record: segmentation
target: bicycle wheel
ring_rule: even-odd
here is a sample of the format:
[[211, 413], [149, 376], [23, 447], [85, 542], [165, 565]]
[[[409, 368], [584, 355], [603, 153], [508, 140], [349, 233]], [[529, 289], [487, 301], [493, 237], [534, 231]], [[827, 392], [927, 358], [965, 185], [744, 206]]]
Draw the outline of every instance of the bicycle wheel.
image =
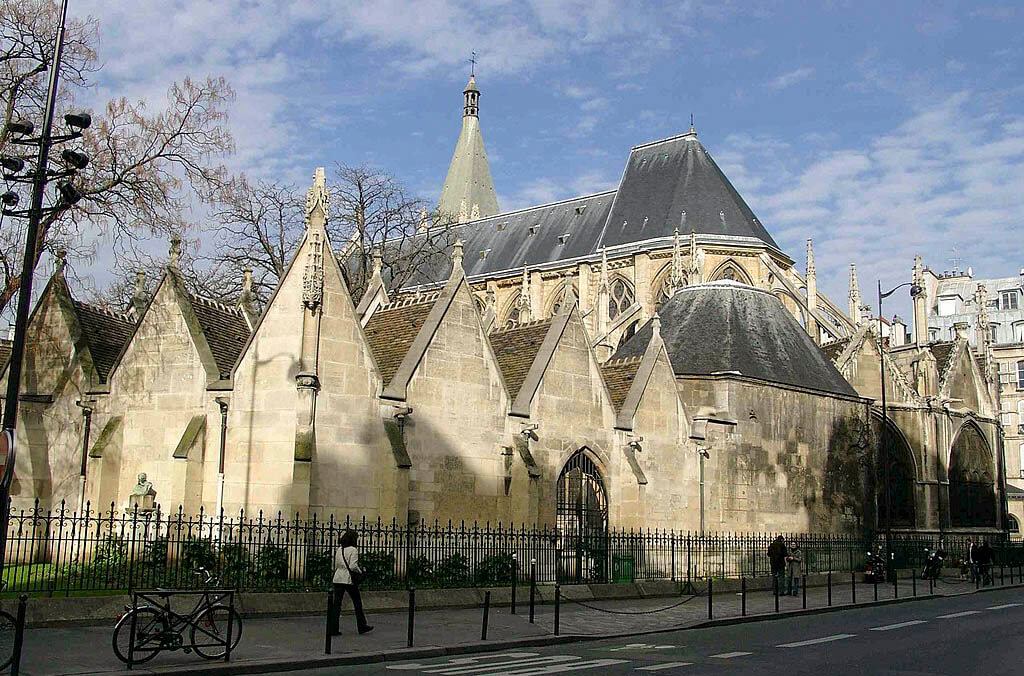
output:
[[131, 624], [133, 613], [136, 619], [136, 628], [135, 643], [133, 653], [133, 663], [137, 664], [149, 661], [159, 652], [162, 646], [162, 635], [166, 627], [166, 622], [163, 614], [152, 608], [146, 607], [140, 607], [132, 611], [127, 612], [115, 625], [112, 642], [114, 652], [118, 659], [127, 664], [131, 637]]
[[11, 667], [13, 661], [16, 627], [16, 621], [15, 617], [5, 611], [0, 611], [0, 671], [4, 671]]
[[191, 633], [191, 646], [197, 654], [207, 659], [223, 658], [225, 654], [224, 643], [227, 637], [229, 613], [231, 620], [231, 650], [237, 647], [242, 631], [242, 621], [237, 611], [224, 605], [214, 605], [204, 610], [192, 624]]

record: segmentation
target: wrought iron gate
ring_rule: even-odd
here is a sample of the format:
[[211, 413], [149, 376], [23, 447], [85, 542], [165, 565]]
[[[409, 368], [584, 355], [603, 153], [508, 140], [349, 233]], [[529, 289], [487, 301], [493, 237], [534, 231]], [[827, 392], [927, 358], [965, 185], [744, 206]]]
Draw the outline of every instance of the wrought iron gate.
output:
[[560, 473], [557, 490], [557, 523], [560, 536], [559, 548], [561, 552], [559, 579], [568, 582], [602, 582], [608, 579], [608, 507], [607, 496], [599, 470], [593, 460], [585, 453], [584, 449], [579, 449], [567, 462]]

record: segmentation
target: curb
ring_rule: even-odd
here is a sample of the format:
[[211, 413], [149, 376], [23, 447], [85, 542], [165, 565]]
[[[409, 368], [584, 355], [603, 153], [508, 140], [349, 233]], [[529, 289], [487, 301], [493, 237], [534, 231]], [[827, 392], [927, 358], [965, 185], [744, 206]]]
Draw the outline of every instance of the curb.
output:
[[786, 619], [860, 609], [963, 596], [974, 594], [1024, 588], [1024, 583], [1012, 585], [985, 587], [964, 592], [948, 594], [930, 594], [852, 604], [844, 604], [815, 608], [766, 613], [704, 621], [696, 624], [672, 626], [638, 631], [587, 635], [576, 634], [537, 636], [501, 641], [476, 642], [450, 646], [428, 646], [299, 659], [259, 660], [236, 663], [210, 662], [195, 666], [156, 668], [136, 668], [130, 671], [106, 672], [111, 676], [130, 676], [136, 674], [217, 674], [227, 676], [235, 674], [257, 674], [399, 661], [492, 652], [523, 647], [540, 647], [644, 636], [674, 632]]

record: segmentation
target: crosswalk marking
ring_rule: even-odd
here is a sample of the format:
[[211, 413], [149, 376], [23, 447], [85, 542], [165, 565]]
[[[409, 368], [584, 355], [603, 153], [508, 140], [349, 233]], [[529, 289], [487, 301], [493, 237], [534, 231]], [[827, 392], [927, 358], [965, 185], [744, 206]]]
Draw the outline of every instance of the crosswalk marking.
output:
[[616, 659], [586, 659], [573, 655], [556, 655], [542, 656], [537, 653], [504, 653], [491, 655], [451, 658], [447, 662], [430, 664], [411, 662], [387, 665], [387, 669], [403, 670], [448, 676], [468, 675], [491, 676], [528, 676], [594, 669], [628, 663], [630, 660]]
[[986, 609], [990, 610], [999, 610], [1013, 607], [1017, 607], [1023, 605], [1020, 603], [1008, 603], [999, 605], [991, 606]]
[[629, 663], [629, 660], [604, 658], [568, 664], [561, 664], [543, 665], [531, 668], [521, 668], [516, 665], [510, 665], [512, 670], [499, 672], [491, 672], [487, 676], [531, 676], [545, 674], [550, 674], [591, 669]]
[[554, 655], [550, 656], [538, 656], [494, 663], [466, 665], [462, 663], [458, 666], [446, 665], [434, 665], [435, 668], [424, 669], [423, 673], [441, 674], [449, 676], [464, 674], [476, 674], [513, 667], [529, 667], [578, 661], [580, 657], [568, 655]]
[[783, 648], [789, 648], [800, 647], [836, 641], [854, 637], [854, 634], [838, 634], [819, 638], [784, 644], [777, 645], [776, 647]]
[[713, 655], [709, 656], [712, 658], [727, 659], [754, 654], [750, 652], [735, 651], [737, 652], [730, 652]]
[[956, 613], [949, 614], [937, 616], [938, 619], [948, 619], [962, 617], [980, 613], [982, 611], [973, 610], [968, 611], [964, 611]]
[[694, 663], [689, 662], [671, 662], [667, 663], [642, 667], [638, 667], [637, 670], [642, 671], [658, 671], [678, 667], [689, 666]]
[[927, 623], [923, 620], [912, 620], [904, 622], [888, 625], [871, 628], [870, 631], [886, 631]]

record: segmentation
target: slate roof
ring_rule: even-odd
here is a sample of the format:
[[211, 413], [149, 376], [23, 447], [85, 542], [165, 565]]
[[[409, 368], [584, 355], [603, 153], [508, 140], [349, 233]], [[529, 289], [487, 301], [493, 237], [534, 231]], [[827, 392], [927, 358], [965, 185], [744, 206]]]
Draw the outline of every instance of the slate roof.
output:
[[611, 394], [613, 406], [616, 412], [620, 410], [632, 384], [642, 359], [638, 357], [626, 358], [628, 359], [610, 361], [601, 366], [601, 371]]
[[489, 339], [512, 399], [517, 396], [536, 357], [553, 320], [547, 319], [497, 331], [490, 334]]
[[212, 353], [221, 378], [229, 378], [234, 367], [250, 335], [250, 330], [243, 311], [237, 307], [233, 307], [211, 300], [191, 295], [190, 301]]
[[690, 133], [635, 147], [631, 151], [623, 178], [619, 186], [602, 241], [604, 247], [672, 235], [677, 227], [681, 233], [694, 233], [757, 238], [778, 250], [778, 246], [697, 138], [696, 132], [691, 129]]
[[[685, 286], [663, 305], [660, 311], [662, 336], [675, 373], [679, 375], [708, 375], [720, 372], [737, 372], [747, 377], [843, 395], [857, 396], [856, 392], [778, 299], [770, 293], [731, 281]], [[652, 336], [653, 325], [649, 322], [617, 351], [615, 358], [642, 356]]]
[[77, 301], [72, 301], [83, 335], [89, 349], [97, 375], [101, 382], [107, 382], [112, 367], [121, 351], [133, 334], [135, 327], [135, 323], [131, 316]]
[[928, 345], [928, 347], [936, 361], [939, 378], [941, 380], [949, 367], [955, 344], [952, 342], [935, 342]]
[[374, 312], [364, 329], [371, 350], [381, 373], [385, 385], [390, 382], [410, 347], [426, 320], [436, 298], [436, 293], [429, 296], [394, 302], [381, 308]]
[[[573, 259], [596, 259], [603, 247], [625, 246], [657, 238], [671, 239], [677, 226], [683, 235], [693, 231], [703, 236], [743, 238], [755, 244], [758, 240], [778, 250], [778, 246], [697, 138], [695, 132], [633, 147], [618, 189], [491, 216], [451, 227], [441, 236], [436, 231], [392, 241], [390, 245], [428, 250], [438, 249], [403, 286], [433, 285], [448, 278], [451, 268], [450, 255], [456, 236], [464, 241], [464, 268], [469, 279], [491, 276], [528, 266], [535, 267]], [[432, 244], [424, 244], [427, 237], [435, 238]]]

